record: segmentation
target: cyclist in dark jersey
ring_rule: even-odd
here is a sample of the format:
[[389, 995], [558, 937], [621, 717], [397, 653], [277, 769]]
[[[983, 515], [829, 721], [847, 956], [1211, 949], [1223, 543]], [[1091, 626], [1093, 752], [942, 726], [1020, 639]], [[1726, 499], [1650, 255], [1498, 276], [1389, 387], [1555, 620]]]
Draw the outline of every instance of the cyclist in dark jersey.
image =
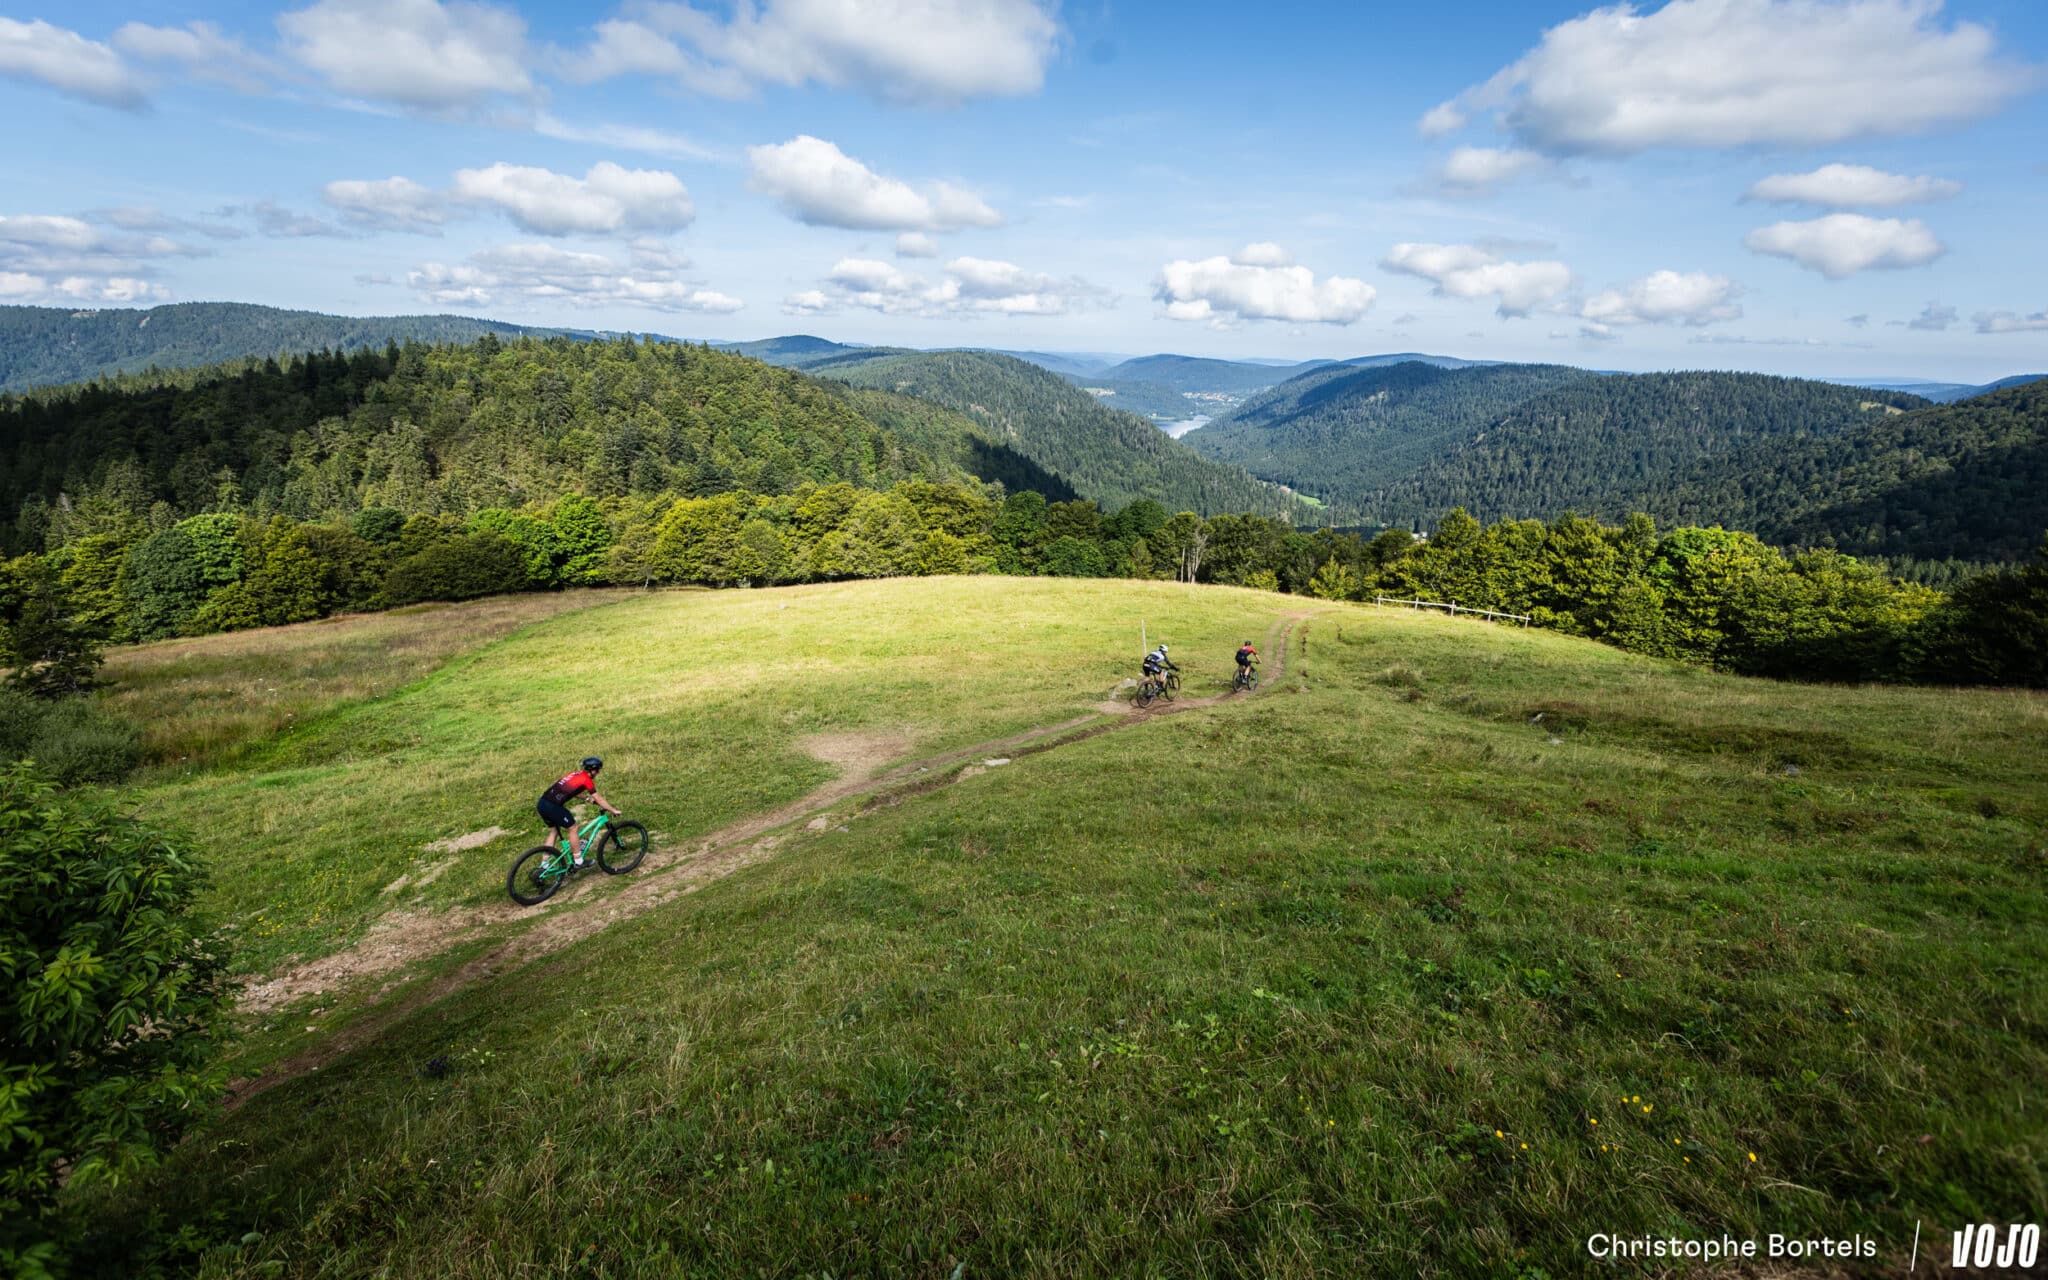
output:
[[614, 817], [622, 816], [595, 788], [595, 777], [603, 767], [602, 759], [594, 756], [583, 759], [579, 770], [559, 778], [541, 796], [535, 808], [543, 820], [560, 835], [565, 834], [570, 844], [574, 865], [579, 868], [585, 865], [575, 818], [567, 806], [586, 794], [598, 806]]

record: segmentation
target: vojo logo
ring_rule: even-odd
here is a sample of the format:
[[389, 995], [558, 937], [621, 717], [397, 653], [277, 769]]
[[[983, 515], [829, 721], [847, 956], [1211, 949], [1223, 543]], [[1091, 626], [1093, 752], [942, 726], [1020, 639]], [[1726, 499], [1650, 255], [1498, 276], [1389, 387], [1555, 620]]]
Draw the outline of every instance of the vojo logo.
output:
[[2038, 1224], [2012, 1225], [2001, 1229], [1992, 1223], [1965, 1227], [1952, 1233], [1952, 1265], [1957, 1268], [1972, 1267], [1979, 1269], [2027, 1269], [2034, 1267], [2039, 1251], [2041, 1229]]

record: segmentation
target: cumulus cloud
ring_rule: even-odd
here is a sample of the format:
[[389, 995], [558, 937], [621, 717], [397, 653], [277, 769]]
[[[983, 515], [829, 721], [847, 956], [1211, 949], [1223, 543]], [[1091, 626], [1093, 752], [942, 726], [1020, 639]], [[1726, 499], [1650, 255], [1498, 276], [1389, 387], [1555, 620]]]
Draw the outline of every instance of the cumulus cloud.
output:
[[1997, 334], [2048, 330], [2048, 310], [2027, 315], [2022, 315], [2011, 310], [1977, 312], [1972, 318], [1976, 331], [1981, 334]]
[[895, 244], [895, 255], [900, 258], [933, 258], [938, 256], [940, 249], [937, 240], [930, 235], [920, 232], [903, 232], [897, 236]]
[[990, 227], [1001, 224], [1002, 216], [971, 192], [945, 183], [933, 183], [922, 192], [899, 180], [881, 176], [831, 143], [807, 134], [781, 144], [751, 147], [748, 151], [752, 188], [777, 200], [792, 216], [809, 225], [868, 230], [949, 231], [971, 226]]
[[1957, 308], [1930, 302], [1923, 309], [1919, 316], [1907, 323], [1908, 329], [1932, 331], [1944, 331], [1959, 320]]
[[1244, 320], [1279, 320], [1297, 323], [1352, 324], [1362, 317], [1376, 296], [1376, 289], [1357, 279], [1330, 275], [1319, 282], [1309, 268], [1294, 264], [1282, 248], [1269, 242], [1257, 242], [1230, 256], [1217, 256], [1201, 260], [1176, 260], [1163, 265], [1155, 282], [1155, 298], [1165, 305], [1165, 314], [1171, 319], [1208, 322], [1220, 327]]
[[837, 309], [833, 301], [823, 290], [812, 289], [787, 296], [781, 306], [785, 314], [799, 316], [829, 314]]
[[144, 231], [192, 233], [216, 239], [231, 240], [245, 238], [246, 231], [231, 224], [173, 217], [154, 205], [120, 206], [97, 211], [89, 215], [96, 220], [127, 231]]
[[353, 233], [348, 229], [310, 214], [300, 213], [269, 198], [245, 205], [230, 206], [218, 211], [218, 217], [246, 217], [254, 221], [260, 234], [275, 238], [350, 237]]
[[1527, 150], [1463, 146], [1455, 149], [1433, 175], [1433, 187], [1442, 194], [1457, 196], [1484, 196], [1493, 194], [1500, 187], [1516, 179], [1548, 169], [1550, 162], [1541, 154]]
[[620, 18], [598, 24], [589, 47], [564, 59], [565, 69], [576, 79], [595, 80], [628, 73], [673, 77], [695, 90], [729, 96], [743, 95], [762, 85], [852, 87], [897, 102], [956, 102], [978, 97], [1027, 95], [1041, 89], [1046, 65], [1058, 48], [1061, 29], [1049, 6], [1030, 0], [780, 0], [735, 5], [728, 18], [686, 4], [642, 0]]
[[1750, 231], [1743, 243], [1755, 253], [1788, 258], [1835, 281], [1869, 269], [1901, 269], [1925, 265], [1942, 255], [1947, 249], [1920, 220], [1880, 219], [1858, 214], [1838, 213], [1808, 221], [1784, 221]]
[[1422, 131], [1435, 136], [1463, 126], [1475, 111], [1495, 110], [1509, 133], [1525, 144], [1552, 153], [1630, 153], [1652, 148], [1831, 144], [1854, 138], [1918, 133], [1985, 115], [2034, 86], [2032, 71], [1999, 58], [1990, 29], [1971, 22], [1942, 23], [1940, 0], [1674, 0], [1651, 13], [1627, 3], [1601, 8], [1548, 29], [1537, 46], [1494, 76], [1423, 116]]
[[1808, 204], [1834, 208], [1889, 207], [1935, 201], [1951, 197], [1963, 190], [1960, 183], [1935, 177], [1896, 175], [1866, 166], [1831, 163], [1809, 173], [1772, 175], [1753, 184], [1744, 198], [1760, 202]]
[[275, 70], [267, 60], [249, 51], [240, 41], [221, 32], [213, 23], [194, 20], [182, 28], [151, 26], [137, 21], [126, 24], [113, 33], [112, 44], [123, 53], [142, 61], [172, 63], [189, 75], [250, 93], [262, 91]]
[[408, 272], [407, 283], [426, 300], [437, 305], [483, 307], [523, 300], [563, 303], [579, 307], [628, 306], [671, 312], [731, 313], [744, 307], [741, 300], [680, 279], [672, 268], [621, 265], [607, 256], [536, 243], [515, 243], [480, 251], [461, 264], [425, 263]]
[[200, 252], [166, 236], [112, 230], [69, 215], [0, 215], [0, 295], [14, 302], [48, 301], [62, 303], [94, 302], [125, 303], [169, 298], [169, 290], [154, 279], [156, 259], [193, 255]]
[[423, 111], [446, 111], [476, 104], [499, 95], [526, 95], [534, 88], [528, 71], [524, 21], [512, 11], [480, 3], [431, 0], [320, 0], [308, 8], [281, 14], [276, 20], [287, 55], [321, 75], [335, 90]]
[[1616, 289], [1605, 290], [1582, 303], [1577, 314], [1591, 326], [1605, 332], [1616, 326], [1650, 324], [1676, 324], [1695, 327], [1740, 318], [1743, 309], [1731, 300], [1737, 290], [1730, 279], [1702, 272], [1689, 273], [1661, 270]]
[[486, 168], [457, 171], [449, 199], [464, 203], [501, 209], [523, 230], [543, 235], [592, 234], [634, 231], [674, 232], [694, 220], [694, 206], [686, 187], [673, 173], [657, 170], [629, 170], [608, 161], [595, 164], [582, 179], [541, 168], [498, 163]]
[[344, 219], [356, 225], [373, 229], [406, 230], [437, 232], [446, 217], [446, 201], [442, 194], [401, 175], [381, 180], [342, 180], [327, 183], [322, 192], [325, 202], [340, 211]]
[[881, 260], [843, 258], [828, 272], [822, 287], [785, 298], [784, 309], [787, 314], [816, 314], [845, 307], [858, 307], [895, 315], [933, 316], [966, 313], [1054, 316], [1103, 300], [1105, 292], [1076, 277], [1062, 279], [1000, 260], [961, 256], [946, 263], [940, 278], [935, 281]]
[[1399, 243], [1381, 261], [1383, 269], [1431, 280], [1436, 295], [1470, 300], [1491, 297], [1497, 299], [1497, 313], [1504, 317], [1519, 317], [1564, 295], [1572, 286], [1572, 272], [1561, 262], [1544, 260], [1520, 262], [1505, 260], [1493, 247], [1474, 244]]
[[144, 88], [117, 51], [108, 46], [39, 19], [27, 23], [0, 16], [0, 76], [42, 84], [65, 94], [103, 105], [135, 110], [145, 104]]

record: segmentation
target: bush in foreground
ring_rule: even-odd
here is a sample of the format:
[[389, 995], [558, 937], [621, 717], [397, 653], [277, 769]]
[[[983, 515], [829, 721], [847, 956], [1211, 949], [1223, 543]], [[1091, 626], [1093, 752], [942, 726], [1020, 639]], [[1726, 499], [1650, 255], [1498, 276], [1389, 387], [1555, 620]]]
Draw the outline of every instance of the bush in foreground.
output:
[[151, 1164], [206, 1112], [221, 1083], [209, 1065], [230, 997], [224, 954], [189, 915], [204, 880], [192, 862], [162, 834], [117, 813], [105, 799], [89, 793], [63, 793], [19, 764], [0, 772], [0, 823], [10, 834], [0, 851], [0, 877], [10, 888], [0, 899], [0, 1255], [0, 1272], [36, 1277], [58, 1264], [61, 1245], [60, 1189], [117, 1184]]

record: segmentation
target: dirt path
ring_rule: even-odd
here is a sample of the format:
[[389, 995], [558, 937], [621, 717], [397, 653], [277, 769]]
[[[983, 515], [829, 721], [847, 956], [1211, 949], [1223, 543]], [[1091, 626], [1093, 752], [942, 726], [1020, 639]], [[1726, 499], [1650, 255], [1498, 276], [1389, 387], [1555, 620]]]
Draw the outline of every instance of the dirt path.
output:
[[[809, 831], [834, 825], [833, 810], [859, 797], [859, 811], [893, 805], [986, 772], [985, 760], [1008, 760], [1052, 750], [1170, 715], [1254, 696], [1227, 691], [1213, 696], [1185, 696], [1141, 710], [1124, 703], [1104, 703], [1102, 712], [878, 770], [875, 762], [892, 755], [886, 739], [876, 735], [823, 735], [805, 744], [818, 757], [840, 765], [846, 771], [837, 779], [783, 806], [740, 820], [700, 838], [663, 865], [633, 876], [624, 888], [600, 897], [559, 895], [537, 910], [504, 904], [423, 915], [396, 913], [379, 921], [357, 945], [249, 987], [242, 1001], [245, 1010], [266, 1011], [370, 977], [382, 977], [472, 940], [495, 927], [532, 922], [489, 951], [343, 1028], [323, 1041], [231, 1085], [224, 1107], [230, 1112], [268, 1089], [322, 1068], [372, 1041], [400, 1020], [462, 988], [535, 960], [769, 857], [786, 836], [773, 833], [803, 821]], [[1285, 676], [1288, 655], [1313, 611], [1292, 611], [1279, 616], [1267, 635], [1271, 658], [1260, 688], [1270, 692]]]

